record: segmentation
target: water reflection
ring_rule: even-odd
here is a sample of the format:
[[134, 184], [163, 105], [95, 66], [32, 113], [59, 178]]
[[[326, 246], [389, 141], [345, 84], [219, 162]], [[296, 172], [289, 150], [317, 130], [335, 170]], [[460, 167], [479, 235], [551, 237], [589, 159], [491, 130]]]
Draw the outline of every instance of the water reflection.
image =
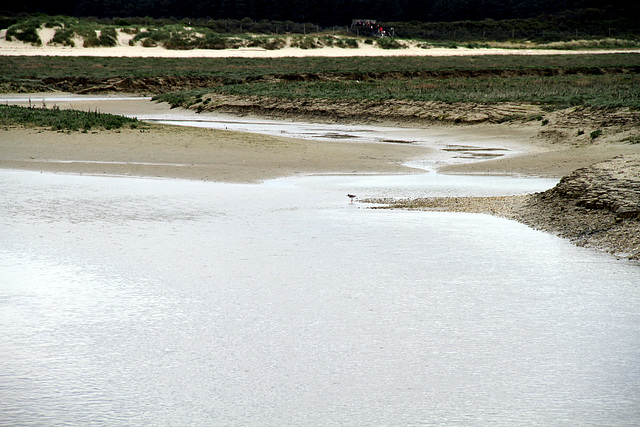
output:
[[[0, 171], [3, 202], [0, 206], [0, 394], [0, 424], [247, 425], [415, 424], [454, 425], [635, 425], [639, 417], [640, 333], [638, 267], [512, 222], [483, 215], [368, 210], [348, 202], [342, 177], [314, 177], [275, 181], [259, 186], [164, 180], [76, 176]], [[354, 177], [347, 187], [372, 193], [400, 191], [403, 184], [428, 194], [430, 186], [388, 181], [379, 177]], [[484, 186], [510, 192], [507, 180]], [[455, 181], [449, 181], [446, 193], [455, 193]], [[460, 180], [461, 193], [471, 191]]]

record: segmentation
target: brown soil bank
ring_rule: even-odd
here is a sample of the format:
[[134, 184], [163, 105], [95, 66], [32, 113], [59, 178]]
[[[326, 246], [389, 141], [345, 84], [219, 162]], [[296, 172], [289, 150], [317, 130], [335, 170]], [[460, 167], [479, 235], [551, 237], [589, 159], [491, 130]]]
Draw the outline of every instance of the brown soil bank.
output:
[[578, 245], [597, 248], [631, 259], [640, 259], [640, 155], [631, 155], [618, 157], [577, 170], [562, 179], [553, 189], [529, 196], [514, 214], [514, 218], [532, 227], [549, 231], [570, 239]]
[[542, 121], [543, 117], [547, 119], [542, 126], [549, 125], [544, 128], [544, 140], [552, 140], [564, 139], [568, 134], [557, 131], [557, 127], [569, 131], [576, 129], [575, 135], [584, 135], [587, 129], [610, 128], [640, 129], [640, 111], [624, 108], [603, 108], [578, 106], [558, 110], [551, 113], [546, 112], [541, 105], [518, 102], [484, 103], [396, 100], [388, 101], [313, 99], [292, 99], [268, 97], [208, 94], [209, 102], [196, 104], [188, 108], [201, 112], [208, 111], [236, 114], [249, 114], [269, 117], [353, 123], [396, 123], [408, 125], [461, 124], [496, 123]]

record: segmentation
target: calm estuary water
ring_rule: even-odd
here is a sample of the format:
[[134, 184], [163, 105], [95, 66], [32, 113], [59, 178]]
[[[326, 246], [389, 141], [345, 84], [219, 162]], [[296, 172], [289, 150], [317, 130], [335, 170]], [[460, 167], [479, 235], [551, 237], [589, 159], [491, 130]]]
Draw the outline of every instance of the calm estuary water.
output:
[[355, 192], [359, 197], [380, 195], [507, 194], [544, 190], [554, 182], [532, 179], [425, 176], [326, 176], [276, 180], [260, 185], [232, 185], [174, 180], [81, 176], [0, 170], [0, 425], [483, 425], [633, 426], [640, 422], [640, 267], [512, 222], [484, 215], [372, 210], [348, 201], [346, 192]]

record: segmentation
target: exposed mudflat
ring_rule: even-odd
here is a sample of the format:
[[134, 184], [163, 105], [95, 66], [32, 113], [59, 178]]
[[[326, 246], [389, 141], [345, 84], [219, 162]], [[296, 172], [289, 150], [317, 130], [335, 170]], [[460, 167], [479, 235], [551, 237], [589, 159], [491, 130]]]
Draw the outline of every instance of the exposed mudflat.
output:
[[462, 212], [485, 213], [517, 220], [534, 228], [544, 230], [568, 239], [580, 246], [596, 248], [629, 259], [640, 260], [640, 155], [621, 156], [580, 169], [566, 176], [553, 188], [544, 192], [521, 196], [487, 197], [452, 197], [391, 200], [387, 199], [368, 199], [363, 202], [387, 204], [381, 208], [395, 208]]

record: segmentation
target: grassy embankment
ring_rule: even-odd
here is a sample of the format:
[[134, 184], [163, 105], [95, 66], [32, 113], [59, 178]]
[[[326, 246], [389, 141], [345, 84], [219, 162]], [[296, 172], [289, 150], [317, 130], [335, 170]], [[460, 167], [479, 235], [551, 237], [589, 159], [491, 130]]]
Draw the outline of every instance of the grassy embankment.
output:
[[436, 101], [450, 103], [467, 102], [478, 103], [520, 102], [545, 104], [551, 108], [560, 108], [574, 106], [605, 107], [631, 107], [640, 110], [640, 75], [610, 75], [602, 76], [513, 77], [508, 79], [496, 77], [483, 78], [417, 79], [405, 79], [362, 81], [262, 83], [245, 83], [237, 85], [227, 85], [216, 88], [161, 95], [158, 99], [167, 101], [175, 105], [185, 105], [212, 102], [211, 93], [234, 95], [266, 97], [276, 97], [292, 99], [315, 99], [319, 98], [338, 100], [344, 99], [376, 101], [408, 100], [415, 101]]
[[[215, 94], [224, 94], [289, 99], [358, 100], [389, 101], [400, 100], [490, 104], [506, 102], [538, 104], [549, 110], [575, 106], [640, 109], [640, 55], [636, 54], [434, 57], [403, 57], [390, 59], [381, 57], [335, 58], [290, 58], [268, 59], [228, 58], [213, 59], [129, 58], [73, 58], [39, 57], [0, 58], [0, 88], [7, 92], [14, 91], [32, 92], [39, 91], [86, 89], [105, 90], [100, 83], [121, 79], [115, 86], [111, 82], [108, 90], [136, 92], [143, 86], [146, 93], [162, 93], [156, 98], [176, 106], [203, 108], [214, 102]], [[185, 86], [197, 89], [166, 93]]]
[[127, 127], [133, 129], [138, 128], [140, 122], [136, 119], [117, 115], [94, 112], [87, 112], [75, 110], [61, 110], [55, 106], [50, 109], [44, 105], [40, 107], [32, 106], [26, 107], [7, 105], [0, 105], [0, 126], [10, 126], [21, 125], [27, 127], [41, 127], [59, 131], [81, 131], [86, 132], [92, 129], [101, 129], [112, 130]]
[[[436, 58], [394, 58], [392, 62], [383, 58], [332, 60], [324, 65], [314, 64], [312, 75], [295, 74], [305, 67], [298, 61], [285, 61], [288, 73], [265, 73], [260, 63], [254, 63], [255, 67], [239, 68], [239, 72], [225, 76], [220, 84], [214, 87], [163, 94], [157, 98], [177, 106], [187, 107], [212, 101], [211, 94], [218, 94], [293, 99], [314, 99], [382, 101], [402, 100], [453, 103], [467, 102], [476, 103], [497, 103], [506, 102], [540, 104], [551, 110], [575, 106], [606, 108], [627, 107], [640, 110], [640, 54], [621, 54], [617, 55], [595, 55], [524, 57], [458, 57]], [[255, 73], [259, 69], [263, 74]]]
[[[163, 95], [159, 98], [174, 105], [189, 106], [206, 100], [207, 94], [214, 93], [291, 98], [355, 99], [360, 100], [405, 100], [488, 103], [505, 102], [523, 102], [543, 104], [556, 108], [578, 105], [601, 107], [623, 107], [640, 108], [640, 55], [635, 54], [440, 57], [364, 58], [295, 58], [261, 59], [225, 58], [221, 59], [121, 58], [72, 58], [38, 57], [0, 58], [0, 85], [7, 91], [63, 90], [58, 85], [61, 81], [94, 84], [113, 78], [132, 79], [174, 78], [187, 80], [187, 86], [198, 87], [201, 80], [205, 82], [198, 89]], [[158, 88], [164, 92], [171, 91], [170, 83]]]

